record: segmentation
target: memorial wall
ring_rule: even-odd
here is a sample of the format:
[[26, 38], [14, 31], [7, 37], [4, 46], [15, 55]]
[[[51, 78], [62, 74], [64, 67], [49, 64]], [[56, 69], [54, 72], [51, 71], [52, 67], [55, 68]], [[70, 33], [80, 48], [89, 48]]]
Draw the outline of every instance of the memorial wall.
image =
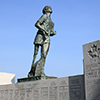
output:
[[78, 75], [80, 76], [69, 77], [53, 79], [43, 80], [29, 82], [25, 82], [13, 84], [7, 85], [1, 85], [0, 88], [0, 100], [84, 100], [84, 84], [83, 86], [84, 80], [83, 75]]

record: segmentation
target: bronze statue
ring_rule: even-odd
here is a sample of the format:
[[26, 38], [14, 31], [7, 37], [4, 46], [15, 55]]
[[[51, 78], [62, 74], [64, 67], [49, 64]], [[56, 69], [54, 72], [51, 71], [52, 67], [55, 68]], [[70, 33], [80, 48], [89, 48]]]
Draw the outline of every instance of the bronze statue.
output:
[[[54, 33], [54, 24], [51, 19], [50, 16], [52, 12], [52, 10], [50, 6], [45, 6], [43, 9], [43, 14], [37, 22], [36, 21], [35, 27], [38, 28], [38, 31], [34, 41], [34, 53], [33, 60], [30, 72], [29, 71], [28, 77], [39, 76], [45, 76], [44, 71], [44, 67], [46, 56], [48, 52], [50, 44], [50, 36], [52, 36], [56, 34], [56, 30]], [[39, 47], [41, 47], [41, 58], [35, 63], [34, 64], [36, 56], [38, 52]]]

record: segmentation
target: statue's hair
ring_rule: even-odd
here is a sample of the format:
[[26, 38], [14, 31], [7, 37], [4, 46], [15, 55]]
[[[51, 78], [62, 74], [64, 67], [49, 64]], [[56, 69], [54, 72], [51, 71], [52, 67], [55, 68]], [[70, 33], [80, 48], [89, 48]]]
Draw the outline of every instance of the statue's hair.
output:
[[45, 6], [42, 11], [44, 15], [48, 10], [49, 9], [51, 9], [51, 12], [49, 13], [52, 13], [52, 8], [49, 6]]

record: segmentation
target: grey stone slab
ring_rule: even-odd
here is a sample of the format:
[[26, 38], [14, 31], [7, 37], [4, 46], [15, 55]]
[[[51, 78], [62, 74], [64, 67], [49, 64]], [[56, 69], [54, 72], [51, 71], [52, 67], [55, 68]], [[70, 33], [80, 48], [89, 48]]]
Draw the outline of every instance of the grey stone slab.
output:
[[85, 83], [86, 100], [100, 100], [100, 40], [93, 42], [83, 45], [84, 62], [84, 69]]
[[84, 75], [76, 75], [78, 76], [73, 76], [69, 77], [69, 90], [70, 96], [70, 100], [85, 100], [85, 93], [84, 80]]
[[[83, 75], [79, 75], [81, 76], [69, 77], [53, 79], [41, 80], [37, 81], [25, 82], [13, 84], [7, 85], [1, 85], [0, 88], [0, 100], [85, 100], [80, 98], [83, 98]], [[81, 92], [81, 96], [80, 94]]]

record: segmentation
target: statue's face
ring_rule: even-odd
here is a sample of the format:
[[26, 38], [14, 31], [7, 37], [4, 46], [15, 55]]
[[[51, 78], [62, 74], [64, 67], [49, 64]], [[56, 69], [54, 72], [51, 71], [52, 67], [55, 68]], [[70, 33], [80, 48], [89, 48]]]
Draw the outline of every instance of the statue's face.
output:
[[52, 13], [52, 10], [50, 6], [46, 6], [44, 7], [42, 12], [44, 13], [42, 14], [51, 13]]
[[52, 13], [52, 12], [51, 8], [48, 8], [47, 12]]
[[45, 11], [45, 13], [52, 13], [52, 9], [49, 7], [47, 7]]

